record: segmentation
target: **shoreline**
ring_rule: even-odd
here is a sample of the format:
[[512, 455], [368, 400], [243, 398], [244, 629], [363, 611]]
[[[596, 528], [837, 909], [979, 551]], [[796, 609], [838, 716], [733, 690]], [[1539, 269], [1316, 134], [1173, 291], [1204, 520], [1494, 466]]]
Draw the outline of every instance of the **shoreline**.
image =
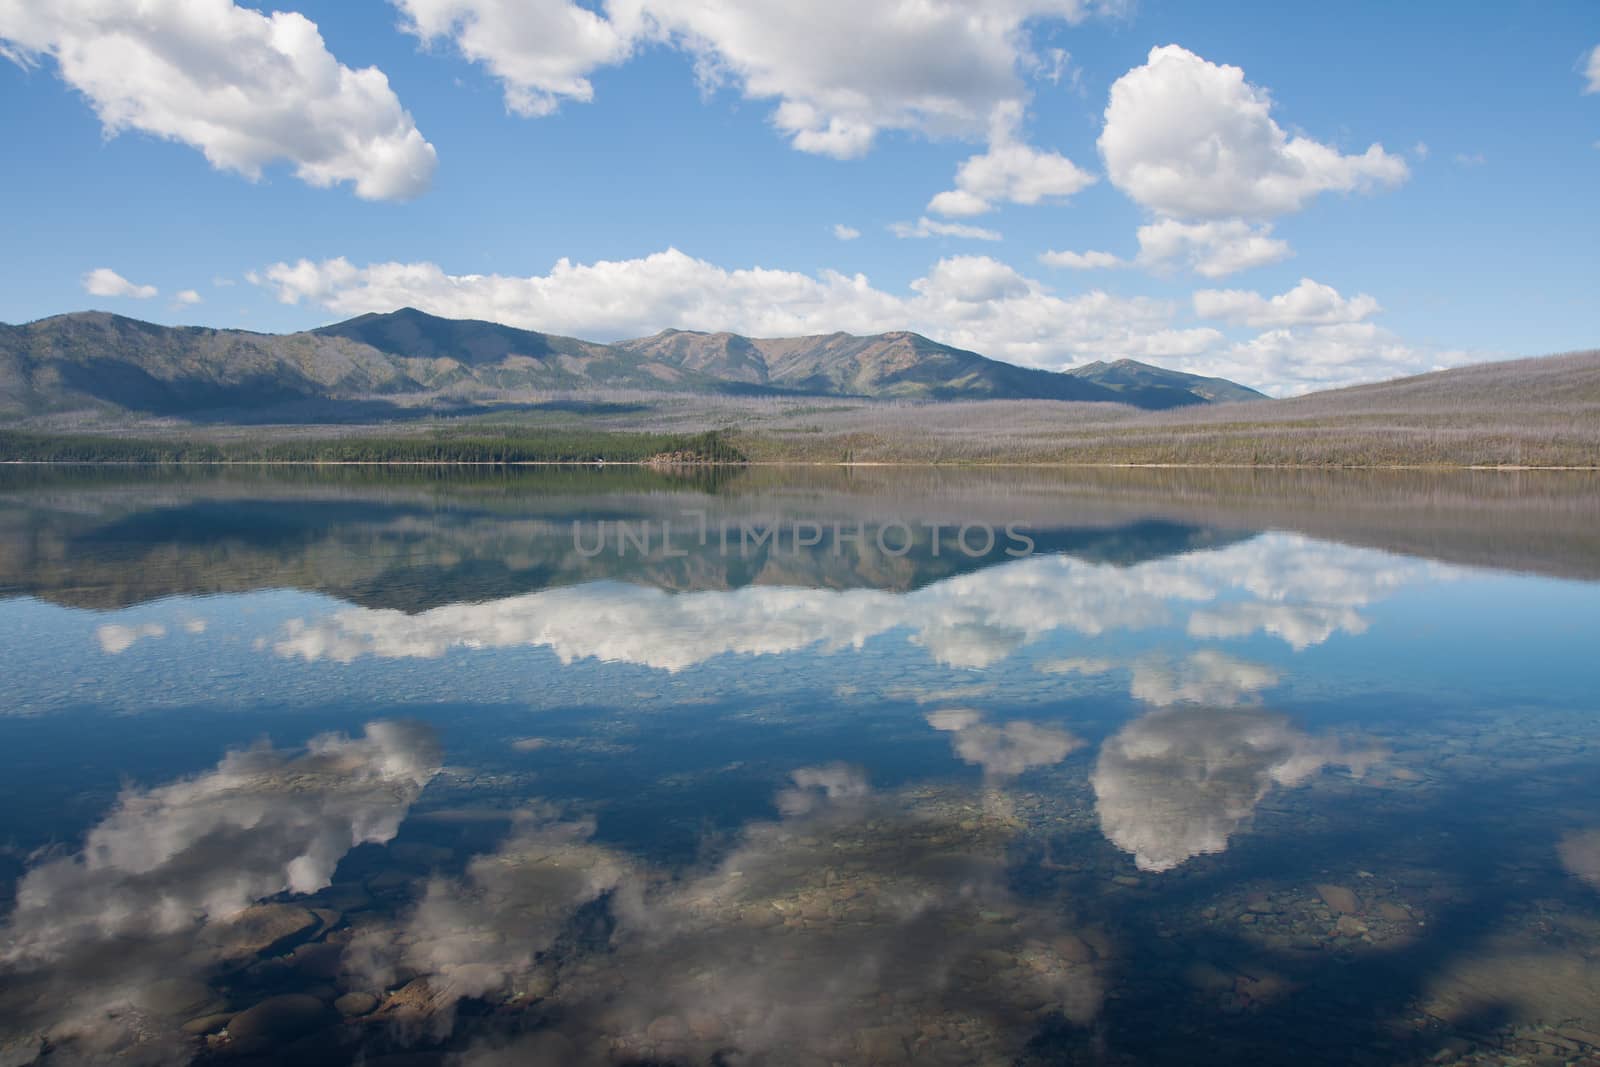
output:
[[117, 468], [220, 467], [360, 467], [469, 468], [562, 467], [601, 470], [614, 467], [651, 469], [661, 471], [684, 470], [801, 467], [806, 468], [894, 468], [968, 470], [999, 469], [1137, 469], [1222, 470], [1413, 471], [1552, 472], [1600, 472], [1600, 465], [1468, 464], [1445, 463], [1371, 464], [1312, 463], [1301, 464], [1194, 462], [994, 461], [990, 462], [766, 460], [689, 462], [540, 460], [488, 461], [398, 460], [22, 460], [0, 459], [0, 467], [113, 467]]

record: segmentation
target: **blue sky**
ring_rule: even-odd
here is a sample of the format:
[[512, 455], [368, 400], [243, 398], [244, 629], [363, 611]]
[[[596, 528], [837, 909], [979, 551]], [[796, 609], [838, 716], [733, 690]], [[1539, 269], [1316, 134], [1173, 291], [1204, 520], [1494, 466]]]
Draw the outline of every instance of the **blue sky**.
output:
[[1001, 359], [1053, 368], [1124, 355], [1290, 393], [1489, 358], [1591, 347], [1599, 343], [1600, 8], [1593, 3], [1348, 5], [1022, 0], [786, 4], [770, 0], [622, 0], [584, 7], [565, 0], [305, 0], [284, 9], [219, 0], [0, 0], [0, 133], [7, 141], [0, 320], [14, 323], [92, 306], [157, 321], [287, 331], [402, 304], [603, 340], [677, 327], [773, 334], [911, 328]]

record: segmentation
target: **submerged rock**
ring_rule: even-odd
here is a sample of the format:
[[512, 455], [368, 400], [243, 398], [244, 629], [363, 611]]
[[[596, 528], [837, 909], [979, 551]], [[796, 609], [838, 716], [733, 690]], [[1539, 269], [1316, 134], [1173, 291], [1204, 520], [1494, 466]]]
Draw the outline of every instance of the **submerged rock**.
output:
[[358, 1017], [371, 1013], [378, 1005], [379, 1001], [375, 995], [365, 992], [351, 992], [338, 997], [333, 1003], [334, 1008], [344, 1017]]
[[233, 1017], [227, 1028], [229, 1036], [236, 1042], [278, 1042], [292, 1040], [315, 1029], [327, 1020], [327, 1007], [321, 1000], [307, 994], [284, 994], [266, 999]]
[[1314, 887], [1324, 903], [1338, 915], [1352, 915], [1360, 912], [1362, 907], [1359, 897], [1351, 890], [1341, 886], [1329, 884], [1320, 884]]
[[213, 946], [219, 960], [226, 964], [241, 964], [258, 955], [270, 955], [283, 951], [311, 935], [323, 924], [309, 909], [295, 905], [281, 904], [259, 904], [246, 909], [230, 920], [208, 926], [203, 937]]
[[156, 981], [141, 989], [133, 996], [134, 1003], [143, 1010], [154, 1015], [189, 1018], [218, 1011], [223, 1005], [221, 998], [205, 983], [190, 978], [171, 978]]

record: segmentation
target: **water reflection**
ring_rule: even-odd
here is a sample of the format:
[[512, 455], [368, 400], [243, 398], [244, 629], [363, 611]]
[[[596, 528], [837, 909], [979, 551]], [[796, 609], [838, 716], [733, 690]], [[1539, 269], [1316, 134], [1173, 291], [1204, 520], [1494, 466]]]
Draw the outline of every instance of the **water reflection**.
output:
[[[858, 768], [833, 765], [796, 770], [778, 801], [782, 819], [749, 824], [714, 863], [668, 881], [589, 839], [593, 825], [537, 811], [522, 818], [499, 850], [474, 861], [460, 880], [435, 880], [397, 930], [373, 928], [351, 947], [372, 961], [378, 986], [404, 966], [431, 976], [415, 994], [417, 1021], [448, 1027], [450, 1007], [465, 997], [541, 997], [559, 1006], [559, 1021], [534, 1038], [496, 1049], [493, 1043], [468, 1056], [561, 1055], [568, 1064], [607, 1063], [622, 1059], [710, 1062], [719, 1052], [777, 1064], [824, 1062], [971, 1062], [1015, 1056], [1034, 1022], [1057, 1014], [1084, 1025], [1098, 1012], [1102, 989], [1089, 950], [1051, 910], [1016, 898], [1005, 886], [1005, 848], [1020, 827], [1009, 813], [941, 794], [875, 792]], [[548, 952], [564, 937], [571, 943], [566, 953]]]
[[[1594, 586], [1472, 570], [1483, 561], [1587, 578], [1598, 574], [1593, 500], [1490, 491], [1438, 481], [1426, 513], [1402, 506], [1410, 491], [1315, 478], [1298, 498], [1277, 478], [990, 474], [905, 485], [886, 474], [770, 481], [564, 472], [504, 480], [100, 480], [0, 488], [0, 611], [10, 692], [0, 710], [0, 874], [15, 882], [0, 955], [0, 1062], [484, 1064], [1480, 1062], [1600, 1048], [1600, 869], [1592, 782], [1600, 753], [1586, 645], [1600, 617]], [[804, 530], [859, 522], [867, 537], [722, 553], [716, 533], [765, 520]], [[1025, 526], [1033, 555], [958, 551], [963, 523]], [[575, 551], [574, 519], [590, 544], [601, 523], [658, 524], [649, 551]], [[676, 517], [702, 511], [707, 534]]]
[[1295, 728], [1285, 717], [1252, 708], [1177, 708], [1151, 712], [1126, 726], [1102, 746], [1091, 778], [1100, 826], [1109, 840], [1133, 856], [1141, 871], [1168, 872], [1196, 855], [1224, 852], [1233, 836], [1247, 826], [1257, 807], [1272, 789], [1298, 787], [1329, 766], [1340, 766], [1360, 776], [1378, 755], [1374, 750], [1350, 751], [1333, 739], [1315, 738]]
[[303, 752], [284, 752], [262, 745], [231, 752], [210, 772], [149, 789], [128, 788], [108, 816], [90, 830], [81, 851], [36, 863], [19, 882], [0, 957], [7, 1036], [15, 1037], [18, 1021], [52, 1044], [64, 1042], [87, 1056], [126, 1042], [143, 1014], [169, 1017], [168, 1028], [226, 1002], [191, 979], [254, 962], [255, 956], [307, 938], [324, 920], [302, 907], [254, 907], [256, 902], [282, 893], [306, 895], [329, 885], [339, 860], [358, 844], [389, 841], [439, 766], [439, 747], [427, 727], [378, 721], [359, 737], [330, 734], [314, 738]]
[[[1088, 563], [1065, 556], [1024, 559], [944, 580], [907, 593], [755, 586], [737, 590], [674, 593], [608, 581], [473, 604], [457, 604], [417, 613], [349, 607], [321, 618], [291, 620], [271, 645], [279, 656], [348, 663], [363, 657], [437, 658], [454, 648], [549, 647], [566, 663], [589, 657], [677, 671], [725, 654], [779, 655], [814, 647], [830, 650], [861, 647], [872, 638], [902, 629], [940, 664], [965, 668], [988, 667], [1048, 634], [1065, 631], [1092, 637], [1114, 630], [1146, 630], [1167, 626], [1179, 612], [1192, 636], [1237, 638], [1261, 629], [1298, 650], [1321, 643], [1337, 631], [1360, 634], [1366, 625], [1357, 609], [1407, 584], [1443, 580], [1450, 572], [1441, 566], [1275, 534], [1222, 549], [1124, 566]], [[1197, 661], [1196, 669], [1222, 670], [1224, 661]]]

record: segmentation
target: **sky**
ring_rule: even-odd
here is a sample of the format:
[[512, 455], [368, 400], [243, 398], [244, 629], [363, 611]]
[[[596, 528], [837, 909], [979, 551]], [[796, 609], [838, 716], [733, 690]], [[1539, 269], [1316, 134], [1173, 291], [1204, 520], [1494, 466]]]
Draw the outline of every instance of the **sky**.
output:
[[907, 329], [996, 358], [1051, 370], [1124, 357], [1239, 381], [1281, 396], [1466, 363], [1600, 346], [1600, 5], [1591, 0], [1529, 4], [1196, 2], [1192, 0], [506, 0], [286, 0], [286, 7], [220, 0], [0, 0], [0, 195], [0, 321], [17, 323], [91, 307], [162, 323], [288, 331], [403, 306], [606, 342], [675, 327], [766, 336]]

